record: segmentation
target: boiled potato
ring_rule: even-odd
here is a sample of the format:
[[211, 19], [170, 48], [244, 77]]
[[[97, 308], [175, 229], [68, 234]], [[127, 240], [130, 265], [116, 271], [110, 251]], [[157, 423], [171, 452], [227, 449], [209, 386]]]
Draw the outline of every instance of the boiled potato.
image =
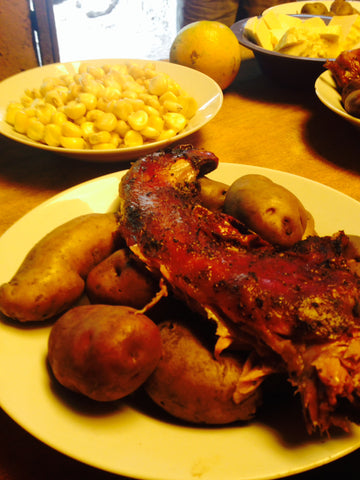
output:
[[86, 281], [86, 292], [88, 297], [92, 303], [98, 303], [130, 306], [134, 308], [141, 309], [153, 299], [159, 288], [159, 284], [146, 268], [145, 265], [139, 262], [130, 250], [124, 248], [115, 252], [92, 269], [89, 274]]
[[261, 400], [260, 388], [252, 389], [250, 393], [240, 394], [236, 391], [244, 363], [234, 357], [223, 354], [217, 361], [210, 351], [189, 326], [178, 321], [167, 320], [159, 324], [162, 341], [162, 356], [158, 365], [144, 385], [145, 390], [154, 402], [176, 418], [197, 424], [225, 424], [237, 421], [250, 419], [254, 414]]
[[224, 211], [242, 222], [268, 242], [285, 247], [289, 247], [303, 238], [305, 233], [314, 234], [313, 228], [306, 228], [311, 226], [311, 217], [299, 200], [294, 194], [282, 186], [273, 182], [263, 175], [251, 174], [238, 178], [230, 187], [225, 198]]
[[359, 12], [348, 2], [344, 0], [336, 0], [331, 4], [330, 8], [330, 12], [334, 15], [341, 16], [351, 15]]
[[155, 368], [160, 358], [161, 352], [161, 339], [158, 327], [146, 316], [129, 307], [104, 305], [82, 305], [68, 310], [53, 326], [49, 335], [48, 350], [48, 361], [54, 376], [64, 387], [98, 401], [113, 401], [124, 397], [135, 391], [145, 381]]
[[308, 3], [304, 4], [301, 10], [301, 14], [314, 15], [329, 15], [329, 12], [325, 4], [324, 4], [320, 2], [315, 2], [313, 1]]
[[11, 280], [0, 287], [0, 309], [2, 313], [11, 318], [21, 322], [40, 321], [50, 318], [66, 310], [81, 296], [85, 288], [85, 277], [94, 266], [112, 253], [115, 249], [117, 242], [118, 220], [115, 213], [99, 214], [93, 213], [77, 217], [56, 228], [40, 240], [28, 253], [20, 267]]
[[224, 203], [226, 194], [229, 188], [229, 185], [210, 179], [207, 177], [203, 177], [199, 179], [200, 191], [200, 198], [201, 204], [207, 208], [212, 211], [222, 211]]

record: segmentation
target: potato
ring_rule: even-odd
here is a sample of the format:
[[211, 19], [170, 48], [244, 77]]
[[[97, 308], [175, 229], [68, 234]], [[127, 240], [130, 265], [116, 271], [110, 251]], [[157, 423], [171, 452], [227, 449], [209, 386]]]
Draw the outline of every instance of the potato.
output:
[[243, 366], [242, 362], [234, 357], [222, 354], [219, 360], [216, 360], [208, 348], [194, 333], [190, 327], [178, 321], [167, 320], [159, 324], [162, 341], [162, 356], [158, 365], [153, 373], [145, 383], [143, 387], [154, 402], [175, 417], [192, 423], [211, 424], [225, 424], [241, 420], [248, 420], [253, 416], [261, 400], [260, 388], [252, 389], [250, 393], [239, 395], [236, 389]]
[[51, 329], [48, 345], [48, 361], [55, 378], [65, 387], [73, 391], [78, 392], [96, 401], [113, 401], [124, 397], [135, 391], [145, 381], [155, 368], [160, 358], [161, 352], [161, 339], [159, 329], [147, 316], [140, 314], [134, 309], [128, 307], [103, 305], [82, 305], [71, 309], [58, 319]]
[[358, 13], [356, 9], [348, 2], [343, 0], [336, 0], [331, 4], [330, 9], [330, 13], [337, 16], [343, 16], [350, 15]]
[[312, 1], [312, 2], [304, 4], [302, 8], [300, 13], [302, 14], [315, 15], [329, 15], [329, 12], [325, 4], [324, 4], [320, 2], [316, 2]]
[[93, 213], [77, 217], [56, 228], [37, 243], [27, 255], [18, 270], [10, 281], [0, 286], [0, 309], [3, 314], [21, 322], [40, 321], [50, 318], [66, 310], [81, 296], [85, 288], [84, 278], [94, 266], [113, 252], [116, 247], [118, 239], [118, 222], [116, 214], [112, 213], [104, 214]]
[[212, 211], [221, 211], [223, 207], [225, 199], [226, 193], [229, 188], [229, 186], [221, 182], [216, 181], [208, 178], [209, 177], [203, 177], [199, 179], [200, 191], [200, 198], [202, 205]]
[[309, 234], [315, 234], [311, 217], [299, 200], [294, 194], [282, 186], [273, 182], [268, 178], [262, 175], [250, 174], [239, 178], [230, 187], [225, 198], [224, 211], [242, 222], [268, 242], [285, 247], [289, 247]]
[[129, 250], [124, 248], [115, 252], [92, 269], [89, 274], [86, 281], [86, 292], [88, 297], [92, 303], [98, 303], [130, 306], [134, 308], [141, 309], [153, 299], [159, 289], [159, 283], [146, 268], [144, 264], [140, 263], [134, 255]]

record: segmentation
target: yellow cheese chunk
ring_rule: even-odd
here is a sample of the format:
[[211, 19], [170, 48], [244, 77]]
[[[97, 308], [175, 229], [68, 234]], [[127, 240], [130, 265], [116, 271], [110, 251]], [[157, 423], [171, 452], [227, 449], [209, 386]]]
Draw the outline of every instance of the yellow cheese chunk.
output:
[[263, 15], [262, 19], [265, 23], [268, 29], [272, 30], [275, 29], [279, 29], [283, 28], [283, 27], [276, 13], [269, 11], [269, 12], [264, 15]]
[[266, 49], [270, 50], [274, 49], [271, 41], [271, 37], [270, 30], [266, 27], [265, 22], [264, 22], [260, 20], [260, 21], [255, 24], [255, 30], [254, 35], [257, 43], [262, 47]]
[[312, 17], [307, 19], [302, 22], [302, 27], [310, 29], [324, 28], [326, 29], [327, 28], [326, 24], [322, 18], [318, 17]]

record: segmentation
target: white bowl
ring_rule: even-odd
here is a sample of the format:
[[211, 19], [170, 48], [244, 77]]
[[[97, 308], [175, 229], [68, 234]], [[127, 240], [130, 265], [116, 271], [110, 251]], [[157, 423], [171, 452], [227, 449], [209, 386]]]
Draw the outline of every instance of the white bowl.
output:
[[[166, 140], [151, 142], [138, 147], [113, 149], [98, 151], [89, 149], [85, 150], [67, 149], [60, 147], [52, 147], [32, 140], [24, 135], [18, 133], [5, 120], [6, 110], [10, 101], [18, 101], [24, 92], [25, 88], [38, 88], [45, 77], [53, 77], [65, 74], [73, 74], [77, 72], [82, 61], [52, 64], [25, 71], [6, 79], [0, 83], [0, 133], [13, 140], [39, 149], [46, 150], [65, 156], [93, 162], [113, 162], [130, 160], [165, 147], [197, 131], [212, 119], [218, 112], [222, 106], [223, 98], [222, 90], [216, 82], [209, 77], [193, 69], [164, 61], [151, 61], [159, 72], [163, 72], [170, 75], [190, 96], [194, 97], [198, 104], [198, 110], [194, 117], [190, 120], [186, 128], [173, 138]], [[85, 63], [99, 66], [106, 64], [119, 64], [131, 62], [135, 62], [140, 65], [147, 64], [150, 60], [128, 59], [100, 59], [91, 61], [86, 59]]]
[[[320, 75], [324, 69], [324, 64], [327, 58], [320, 58], [302, 57], [284, 54], [276, 51], [268, 50], [260, 46], [249, 39], [245, 32], [246, 23], [253, 17], [237, 21], [231, 28], [237, 37], [240, 44], [253, 51], [255, 57], [263, 73], [276, 82], [282, 85], [301, 88], [304, 87], [313, 87], [315, 79]], [[309, 15], [293, 15], [304, 20], [314, 16]], [[329, 22], [332, 17], [327, 17], [321, 16], [325, 23]]]
[[[306, 4], [311, 3], [309, 0], [307, 1], [297, 1], [286, 3], [281, 4], [270, 7], [264, 10], [262, 14], [264, 14], [271, 10], [271, 11], [276, 13], [291, 14], [300, 14], [302, 7]], [[324, 4], [329, 11], [334, 0], [329, 1], [327, 0], [323, 1], [319, 0], [320, 3]], [[356, 9], [360, 11], [360, 1], [349, 1], [350, 4]]]
[[320, 75], [317, 79], [315, 83], [315, 91], [317, 96], [322, 103], [328, 108], [355, 126], [360, 128], [360, 118], [355, 117], [349, 114], [344, 108], [341, 100], [341, 96], [338, 90], [334, 79], [330, 71], [326, 70], [325, 72]]

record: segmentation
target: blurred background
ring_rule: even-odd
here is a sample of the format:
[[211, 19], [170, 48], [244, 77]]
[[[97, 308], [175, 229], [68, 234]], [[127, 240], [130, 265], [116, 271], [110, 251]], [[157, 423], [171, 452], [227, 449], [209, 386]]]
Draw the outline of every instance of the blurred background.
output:
[[177, 0], [53, 0], [53, 7], [60, 62], [101, 58], [135, 58], [166, 59], [172, 42], [176, 34], [176, 16]]

